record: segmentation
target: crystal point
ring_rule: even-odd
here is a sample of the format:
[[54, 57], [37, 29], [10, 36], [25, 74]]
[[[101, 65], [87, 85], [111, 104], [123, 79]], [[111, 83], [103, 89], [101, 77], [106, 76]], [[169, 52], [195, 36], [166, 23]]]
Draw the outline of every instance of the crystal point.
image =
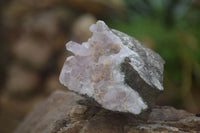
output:
[[97, 21], [97, 23], [92, 25], [89, 30], [94, 34], [88, 41], [81, 44], [76, 43], [71, 41], [66, 44], [67, 50], [73, 52], [75, 56], [71, 56], [67, 58], [62, 69], [60, 76], [60, 82], [71, 90], [78, 93], [82, 95], [86, 95], [92, 98], [97, 102], [104, 108], [110, 110], [115, 111], [132, 113], [136, 115], [140, 114], [141, 112], [150, 108], [154, 104], [159, 92], [163, 90], [162, 82], [163, 74], [163, 67], [164, 61], [158, 54], [147, 48], [142, 44], [134, 38], [127, 35], [116, 30], [109, 29], [107, 25], [102, 21]]

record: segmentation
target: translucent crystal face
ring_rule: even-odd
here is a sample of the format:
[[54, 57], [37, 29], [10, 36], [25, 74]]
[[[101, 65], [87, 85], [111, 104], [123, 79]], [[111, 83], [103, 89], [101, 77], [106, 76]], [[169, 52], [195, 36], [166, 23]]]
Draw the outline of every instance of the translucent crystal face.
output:
[[[139, 54], [135, 51], [129, 48], [129, 46], [123, 44], [121, 39], [108, 28], [103, 21], [99, 21], [90, 27], [90, 31], [93, 32], [93, 36], [86, 42], [79, 44], [71, 41], [66, 44], [67, 50], [73, 52], [74, 56], [68, 57], [65, 62], [62, 70], [60, 76], [60, 82], [69, 88], [69, 89], [79, 93], [80, 94], [85, 94], [94, 99], [105, 108], [110, 110], [124, 112], [129, 112], [135, 114], [140, 114], [143, 110], [147, 109], [148, 106], [143, 100], [139, 93], [125, 83], [124, 80], [125, 75], [121, 71], [121, 63], [124, 62], [125, 57], [130, 57], [130, 64], [135, 68], [139, 70], [143, 62], [136, 62], [138, 61], [131, 58], [138, 57], [139, 59]], [[158, 89], [163, 89], [161, 84], [159, 80], [155, 79], [158, 85], [157, 86]], [[152, 85], [151, 80], [146, 82]]]

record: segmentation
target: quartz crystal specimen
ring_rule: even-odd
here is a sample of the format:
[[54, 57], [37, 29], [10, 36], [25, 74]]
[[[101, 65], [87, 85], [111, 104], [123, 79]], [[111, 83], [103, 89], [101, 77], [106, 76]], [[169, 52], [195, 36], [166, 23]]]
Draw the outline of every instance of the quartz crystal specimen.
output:
[[81, 44], [76, 43], [71, 41], [66, 44], [67, 50], [72, 52], [74, 55], [67, 58], [62, 69], [59, 79], [61, 83], [69, 89], [82, 95], [85, 95], [93, 99], [98, 103], [104, 108], [109, 110], [123, 112], [131, 113], [137, 115], [146, 110], [151, 108], [154, 104], [157, 97], [163, 89], [162, 81], [163, 79], [163, 67], [164, 61], [158, 54], [154, 52], [150, 49], [146, 47], [134, 38], [127, 35], [116, 30], [109, 29], [107, 25], [102, 21], [97, 21], [97, 23], [92, 25], [89, 30], [94, 34], [88, 41]]

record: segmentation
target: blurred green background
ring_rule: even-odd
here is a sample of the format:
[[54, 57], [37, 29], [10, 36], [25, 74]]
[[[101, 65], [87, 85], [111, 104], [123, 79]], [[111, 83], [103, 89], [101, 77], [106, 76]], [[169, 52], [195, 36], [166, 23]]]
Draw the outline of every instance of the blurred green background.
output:
[[96, 22], [96, 20], [104, 20], [110, 27], [126, 33], [136, 38], [148, 47], [156, 51], [166, 60], [164, 72], [164, 93], [158, 98], [157, 105], [168, 105], [194, 113], [200, 113], [200, 19], [200, 1], [196, 0], [46, 0], [42, 1], [36, 0], [9, 0], [0, 2], [0, 37], [1, 41], [0, 50], [0, 123], [0, 132], [5, 133], [11, 133], [37, 103], [43, 100], [56, 90], [61, 89], [67, 91], [67, 89], [61, 85], [58, 80], [60, 71], [66, 57], [71, 54], [65, 50], [65, 44], [70, 40], [78, 42], [86, 41], [91, 35], [88, 29], [90, 25]]

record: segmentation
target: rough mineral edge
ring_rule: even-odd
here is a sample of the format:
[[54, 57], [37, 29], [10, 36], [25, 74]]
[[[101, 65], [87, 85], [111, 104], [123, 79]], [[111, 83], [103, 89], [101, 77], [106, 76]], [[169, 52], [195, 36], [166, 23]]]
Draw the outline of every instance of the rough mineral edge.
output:
[[[120, 69], [120, 64], [124, 61], [125, 57], [129, 57], [131, 60], [131, 65], [139, 72], [141, 77], [150, 85], [155, 87], [160, 90], [163, 90], [161, 81], [155, 78], [151, 74], [147, 76], [150, 79], [145, 79], [146, 74], [144, 76], [141, 74], [150, 73], [145, 69], [143, 61], [138, 53], [133, 50], [129, 48], [129, 45], [124, 45], [119, 37], [115, 34], [107, 27], [103, 21], [99, 21], [90, 27], [90, 31], [93, 31], [93, 36], [86, 42], [82, 43], [82, 45], [71, 41], [66, 44], [67, 49], [75, 54], [75, 56], [71, 56], [67, 58], [60, 75], [60, 82], [69, 88], [69, 89], [79, 93], [80, 94], [85, 94], [93, 98], [100, 104], [105, 108], [110, 110], [124, 112], [130, 112], [136, 114], [140, 114], [142, 110], [148, 109], [148, 106], [139, 95], [137, 92], [124, 83], [124, 75]], [[151, 50], [146, 54], [151, 56]], [[141, 44], [137, 42], [136, 46]], [[145, 49], [144, 45], [141, 47]], [[158, 63], [156, 62], [149, 62], [152, 63]], [[156, 56], [152, 58], [157, 58]]]
[[[137, 54], [131, 55], [129, 57], [130, 61], [131, 59], [130, 63], [135, 70], [140, 73], [140, 77], [146, 81], [149, 85], [158, 89], [162, 91], [164, 89], [162, 84], [163, 80], [162, 74], [164, 69], [164, 65], [163, 65], [165, 62], [157, 53], [148, 48], [144, 45], [139, 42], [138, 40], [133, 37], [131, 37], [119, 31], [112, 29], [112, 32], [116, 34], [118, 36], [120, 36], [120, 38], [123, 42], [123, 44], [133, 51], [137, 51]], [[146, 65], [144, 61], [148, 62], [146, 63]]]

